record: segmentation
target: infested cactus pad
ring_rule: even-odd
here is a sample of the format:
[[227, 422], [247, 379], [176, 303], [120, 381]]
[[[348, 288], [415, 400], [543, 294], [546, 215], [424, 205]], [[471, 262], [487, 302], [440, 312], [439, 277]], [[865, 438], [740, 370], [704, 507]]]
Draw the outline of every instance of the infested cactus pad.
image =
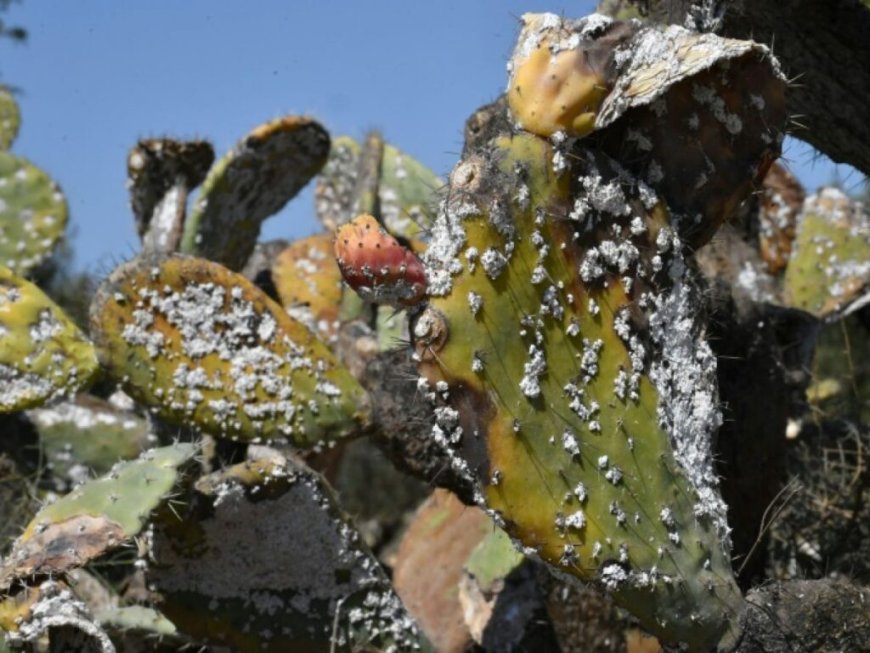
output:
[[797, 234], [784, 276], [784, 292], [789, 305], [823, 317], [848, 310], [853, 303], [861, 304], [870, 284], [870, 217], [862, 203], [851, 200], [839, 189], [825, 188], [805, 200], [797, 225]]
[[572, 21], [552, 14], [527, 14], [509, 69], [508, 100], [518, 127], [562, 144], [567, 137], [583, 137], [593, 131], [602, 132], [598, 145], [661, 193], [675, 215], [674, 224], [683, 240], [695, 247], [702, 245], [751, 193], [779, 153], [785, 119], [784, 94], [786, 83], [767, 47], [756, 43], [694, 33], [677, 26], [642, 25], [636, 21], [618, 21], [596, 14]]
[[443, 186], [443, 182], [431, 169], [388, 143], [384, 147], [379, 188], [379, 204], [381, 221], [391, 233], [408, 238], [419, 238], [425, 235], [434, 217], [433, 206], [433, 196]]
[[589, 134], [596, 127], [596, 117], [611, 88], [616, 71], [614, 59], [616, 47], [627, 40], [637, 29], [630, 23], [620, 23], [596, 14], [577, 21], [567, 20], [554, 14], [524, 14], [522, 31], [509, 65], [510, 76], [507, 93], [510, 109], [522, 129], [548, 138], [560, 131], [580, 138]]
[[327, 341], [337, 333], [339, 308], [342, 296], [341, 274], [333, 255], [333, 236], [328, 234], [317, 234], [292, 243], [276, 257], [271, 269], [272, 280], [282, 305], [295, 318], [308, 325], [310, 329]]
[[147, 249], [166, 252], [174, 251], [178, 245], [182, 232], [189, 192], [203, 181], [214, 160], [214, 152], [210, 143], [202, 140], [183, 141], [167, 138], [141, 139], [129, 152], [127, 162], [128, 188], [137, 230]]
[[315, 209], [319, 220], [328, 230], [333, 231], [353, 218], [358, 213], [355, 209], [355, 190], [357, 182], [361, 147], [355, 139], [347, 136], [340, 136], [333, 140], [327, 162], [318, 177], [315, 190]]
[[43, 649], [43, 643], [47, 642], [49, 651], [73, 651], [85, 653], [116, 653], [116, 648], [110, 638], [93, 617], [88, 606], [76, 598], [65, 582], [48, 579], [30, 591], [30, 602], [15, 621], [14, 627], [7, 632], [6, 641], [16, 650]]
[[0, 152], [0, 264], [9, 267], [17, 274], [26, 275], [46, 259], [62, 236], [66, 225], [68, 212], [66, 200], [55, 182], [40, 169], [24, 159], [5, 152]]
[[92, 330], [99, 345], [101, 361], [123, 384], [129, 394], [172, 423], [193, 424], [214, 435], [247, 441], [280, 438], [304, 447], [356, 433], [368, 423], [368, 401], [364, 390], [321, 341], [245, 278], [217, 264], [200, 259], [177, 257], [161, 260], [140, 258], [118, 268], [101, 287], [92, 307]]
[[[419, 238], [431, 223], [431, 212], [434, 194], [443, 184], [442, 180], [430, 169], [392, 145], [381, 140], [367, 139], [364, 147], [351, 137], [343, 136], [335, 139], [328, 161], [318, 178], [315, 199], [315, 207], [321, 223], [332, 231], [356, 217], [359, 213], [377, 211], [380, 221], [391, 233], [407, 238]], [[370, 151], [375, 146], [380, 147], [379, 156], [372, 158]], [[378, 165], [374, 171], [369, 170], [373, 161]], [[375, 197], [363, 197], [373, 191]], [[362, 179], [371, 176], [375, 179]]]
[[157, 439], [152, 434], [147, 420], [131, 412], [122, 411], [107, 401], [85, 394], [81, 394], [71, 400], [64, 401], [52, 406], [32, 409], [27, 412], [27, 416], [38, 432], [41, 451], [51, 475], [53, 490], [66, 491], [96, 475], [107, 473], [118, 460], [129, 460], [135, 458]]
[[6, 150], [10, 148], [18, 133], [20, 126], [20, 113], [18, 105], [12, 93], [7, 87], [0, 85], [0, 150]]
[[711, 439], [720, 420], [715, 389], [715, 357], [699, 338], [700, 324], [692, 310], [698, 305], [676, 235], [652, 190], [603, 158], [577, 148], [554, 167], [554, 149], [541, 139], [523, 134], [500, 138], [456, 165], [425, 259], [432, 298], [413, 328], [425, 383], [433, 398], [448, 398], [448, 405], [436, 409], [438, 423], [432, 435], [453, 452], [455, 465], [478, 478], [481, 501], [525, 548], [564, 572], [601, 582], [653, 632], [702, 648], [726, 636], [740, 600], [730, 569], [725, 511], [712, 467]]
[[98, 370], [97, 358], [93, 347], [68, 316], [37, 287], [0, 265], [0, 413], [21, 410], [39, 405], [53, 399], [74, 393], [91, 382]]
[[0, 569], [0, 588], [8, 588], [14, 580], [28, 576], [63, 572], [79, 566], [128, 541], [140, 532], [153, 510], [169, 495], [179, 478], [179, 468], [196, 454], [197, 448], [193, 444], [180, 443], [145, 452], [137, 460], [119, 463], [104, 477], [87, 482], [40, 510], [17, 540]]
[[785, 269], [789, 260], [795, 236], [797, 219], [805, 199], [805, 191], [795, 177], [782, 165], [774, 162], [764, 179], [760, 194], [758, 217], [758, 226], [759, 252], [767, 267], [767, 271], [773, 275], [777, 275]]
[[257, 127], [212, 167], [186, 221], [180, 251], [214, 260], [236, 271], [243, 267], [254, 247], [263, 221], [278, 211], [304, 187], [322, 168], [328, 157], [330, 145], [329, 135], [319, 123], [307, 117], [287, 116]]
[[409, 651], [427, 650], [415, 623], [408, 615], [373, 555], [368, 551], [348, 517], [337, 508], [335, 497], [321, 478], [305, 466], [277, 455], [269, 458], [254, 459], [200, 479], [180, 517], [169, 510], [162, 512], [155, 529], [148, 579], [161, 595], [160, 609], [186, 634], [244, 652], [362, 650], [367, 645], [379, 650]]

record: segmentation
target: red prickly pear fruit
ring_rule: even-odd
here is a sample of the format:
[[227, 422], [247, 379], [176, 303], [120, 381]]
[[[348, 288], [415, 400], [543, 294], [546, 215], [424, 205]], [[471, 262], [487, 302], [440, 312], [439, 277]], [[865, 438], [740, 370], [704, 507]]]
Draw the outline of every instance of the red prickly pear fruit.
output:
[[381, 226], [372, 215], [361, 214], [352, 221], [340, 227], [336, 233], [335, 246], [335, 255], [344, 280], [365, 300], [373, 303], [390, 305], [398, 308], [416, 305], [425, 297], [427, 284], [423, 264], [411, 250], [402, 245]]

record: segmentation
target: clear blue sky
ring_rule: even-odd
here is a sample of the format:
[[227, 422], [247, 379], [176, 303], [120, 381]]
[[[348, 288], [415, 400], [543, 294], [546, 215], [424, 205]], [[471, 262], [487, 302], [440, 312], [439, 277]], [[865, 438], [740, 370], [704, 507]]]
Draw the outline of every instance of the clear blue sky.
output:
[[[362, 136], [369, 128], [380, 128], [388, 140], [442, 174], [451, 170], [461, 148], [464, 119], [478, 106], [495, 98], [505, 88], [505, 64], [516, 34], [518, 16], [527, 11], [552, 11], [580, 17], [597, 4], [590, 0], [558, 4], [533, 0], [370, 1], [188, 0], [24, 0], [2, 16], [11, 25], [22, 25], [30, 34], [26, 46], [0, 40], [0, 81], [21, 88], [22, 131], [12, 150], [41, 166], [61, 184], [70, 202], [72, 238], [78, 267], [103, 272], [138, 249], [125, 187], [126, 152], [138, 138], [162, 135], [211, 138], [219, 155], [257, 124], [288, 112], [314, 115], [335, 135]], [[846, 186], [858, 187], [861, 178], [843, 165], [838, 171], [827, 161], [815, 161], [811, 149], [790, 144], [785, 151], [792, 168], [811, 190], [838, 175]], [[264, 237], [296, 237], [317, 231], [309, 189], [265, 225]]]

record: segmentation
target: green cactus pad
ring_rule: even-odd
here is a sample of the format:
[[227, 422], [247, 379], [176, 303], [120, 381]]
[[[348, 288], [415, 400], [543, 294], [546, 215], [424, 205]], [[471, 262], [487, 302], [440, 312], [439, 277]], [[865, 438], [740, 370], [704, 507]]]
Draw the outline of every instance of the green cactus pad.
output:
[[183, 228], [187, 198], [190, 191], [202, 182], [214, 160], [214, 152], [210, 143], [202, 140], [183, 141], [166, 138], [140, 140], [129, 152], [127, 162], [128, 179], [127, 183], [137, 231], [147, 246], [160, 251], [172, 251], [177, 247]]
[[180, 443], [146, 452], [136, 460], [117, 464], [106, 476], [83, 484], [73, 491], [41, 509], [15, 543], [0, 569], [0, 588], [7, 589], [14, 580], [29, 576], [61, 573], [79, 566], [100, 555], [127, 542], [141, 531], [152, 511], [169, 495], [179, 478], [179, 468], [194, 456], [197, 450], [193, 444]]
[[328, 160], [317, 179], [315, 191], [315, 209], [319, 220], [328, 230], [333, 231], [355, 217], [355, 208], [354, 191], [356, 186], [361, 147], [356, 140], [347, 136], [342, 136], [333, 140]]
[[[435, 194], [444, 183], [432, 170], [388, 143], [382, 145], [378, 178], [365, 184], [361, 182], [364, 150], [355, 139], [344, 136], [334, 140], [329, 160], [318, 178], [315, 199], [315, 205], [319, 220], [331, 231], [350, 221], [362, 212], [372, 213], [394, 235], [411, 239], [423, 236], [431, 224]], [[377, 207], [373, 207], [371, 201], [363, 202], [357, 195], [368, 185], [376, 186]]]
[[292, 243], [276, 257], [271, 270], [273, 282], [282, 305], [292, 316], [308, 325], [311, 330], [327, 341], [337, 334], [339, 309], [342, 296], [342, 285], [341, 274], [333, 253], [333, 236], [326, 234], [317, 234]]
[[92, 381], [99, 368], [94, 348], [64, 312], [33, 284], [17, 276], [10, 270], [0, 265], [0, 413], [23, 410], [62, 396], [72, 394]]
[[805, 310], [819, 317], [827, 317], [847, 311], [854, 302], [862, 303], [870, 285], [870, 218], [864, 205], [850, 199], [836, 188], [826, 188], [806, 199], [797, 223], [797, 235], [785, 273], [784, 292], [788, 305]]
[[381, 221], [391, 233], [407, 238], [419, 238], [427, 232], [434, 216], [433, 206], [436, 193], [443, 185], [443, 181], [429, 168], [391, 145], [387, 144], [384, 150], [381, 168], [381, 178], [379, 190]]
[[50, 472], [54, 491], [67, 491], [73, 486], [96, 475], [106, 474], [117, 461], [134, 459], [152, 444], [154, 439], [147, 420], [133, 413], [120, 410], [107, 401], [88, 395], [79, 395], [74, 400], [61, 402], [53, 406], [34, 409], [27, 412], [28, 417], [38, 431], [41, 449]]
[[289, 116], [262, 125], [251, 132], [232, 150], [216, 163], [208, 175], [186, 221], [180, 251], [214, 260], [234, 270], [241, 270], [251, 253], [259, 235], [261, 222], [279, 210], [303, 188], [322, 168], [328, 157], [330, 144], [329, 135], [321, 125], [310, 118]]
[[464, 566], [466, 572], [474, 577], [478, 585], [485, 593], [490, 591], [498, 582], [502, 581], [524, 561], [524, 556], [517, 549], [507, 534], [501, 528], [491, 528], [484, 539], [476, 546], [469, 556]]
[[68, 211], [66, 200], [57, 185], [41, 170], [24, 159], [5, 152], [0, 152], [0, 265], [4, 265], [21, 275], [26, 275], [46, 259], [62, 236], [66, 225]]
[[481, 501], [525, 548], [564, 572], [599, 581], [648, 628], [668, 639], [700, 647], [714, 644], [734, 626], [741, 601], [730, 567], [725, 509], [712, 468], [711, 440], [720, 418], [716, 405], [714, 356], [699, 338], [691, 288], [669, 218], [649, 188], [586, 150], [574, 149], [562, 157], [546, 141], [529, 135], [503, 137], [457, 164], [426, 255], [432, 300], [413, 326], [418, 356], [433, 397], [449, 396], [450, 405], [435, 409], [438, 423], [432, 435], [455, 453], [454, 464], [479, 479]]
[[20, 126], [20, 113], [18, 105], [14, 97], [11, 92], [7, 87], [0, 85], [0, 150], [8, 150], [14, 141], [18, 133]]
[[171, 637], [177, 634], [177, 630], [172, 622], [152, 608], [138, 605], [132, 605], [123, 607], [113, 607], [95, 611], [94, 616], [110, 634], [116, 631], [121, 632], [138, 631], [150, 637]]
[[205, 641], [228, 646], [241, 652], [292, 651], [321, 652], [372, 649], [403, 651], [428, 650], [413, 620], [409, 617], [375, 558], [366, 548], [347, 517], [337, 508], [335, 497], [322, 479], [303, 465], [277, 455], [240, 464], [200, 479], [180, 516], [164, 510], [156, 522], [148, 578], [160, 594], [160, 609], [184, 633]]
[[153, 408], [160, 417], [172, 423], [194, 425], [213, 435], [248, 441], [277, 438], [291, 440], [300, 447], [359, 433], [369, 420], [367, 393], [316, 336], [241, 275], [207, 260], [176, 256], [166, 259], [143, 258], [119, 267], [100, 288], [91, 309], [92, 331], [99, 346], [100, 359], [134, 399]]

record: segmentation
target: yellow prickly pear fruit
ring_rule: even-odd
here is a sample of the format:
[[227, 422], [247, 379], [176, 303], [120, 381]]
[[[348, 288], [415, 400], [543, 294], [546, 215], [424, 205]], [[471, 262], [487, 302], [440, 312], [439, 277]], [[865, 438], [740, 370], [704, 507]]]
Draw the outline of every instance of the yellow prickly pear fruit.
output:
[[613, 76], [612, 56], [616, 46], [630, 36], [634, 30], [629, 24], [612, 21], [602, 16], [593, 15], [579, 21], [568, 21], [553, 14], [524, 14], [523, 20], [524, 25], [509, 66], [511, 73], [507, 95], [510, 108], [514, 116], [525, 130], [547, 138], [560, 131], [580, 138], [593, 131], [597, 112], [611, 89]]

